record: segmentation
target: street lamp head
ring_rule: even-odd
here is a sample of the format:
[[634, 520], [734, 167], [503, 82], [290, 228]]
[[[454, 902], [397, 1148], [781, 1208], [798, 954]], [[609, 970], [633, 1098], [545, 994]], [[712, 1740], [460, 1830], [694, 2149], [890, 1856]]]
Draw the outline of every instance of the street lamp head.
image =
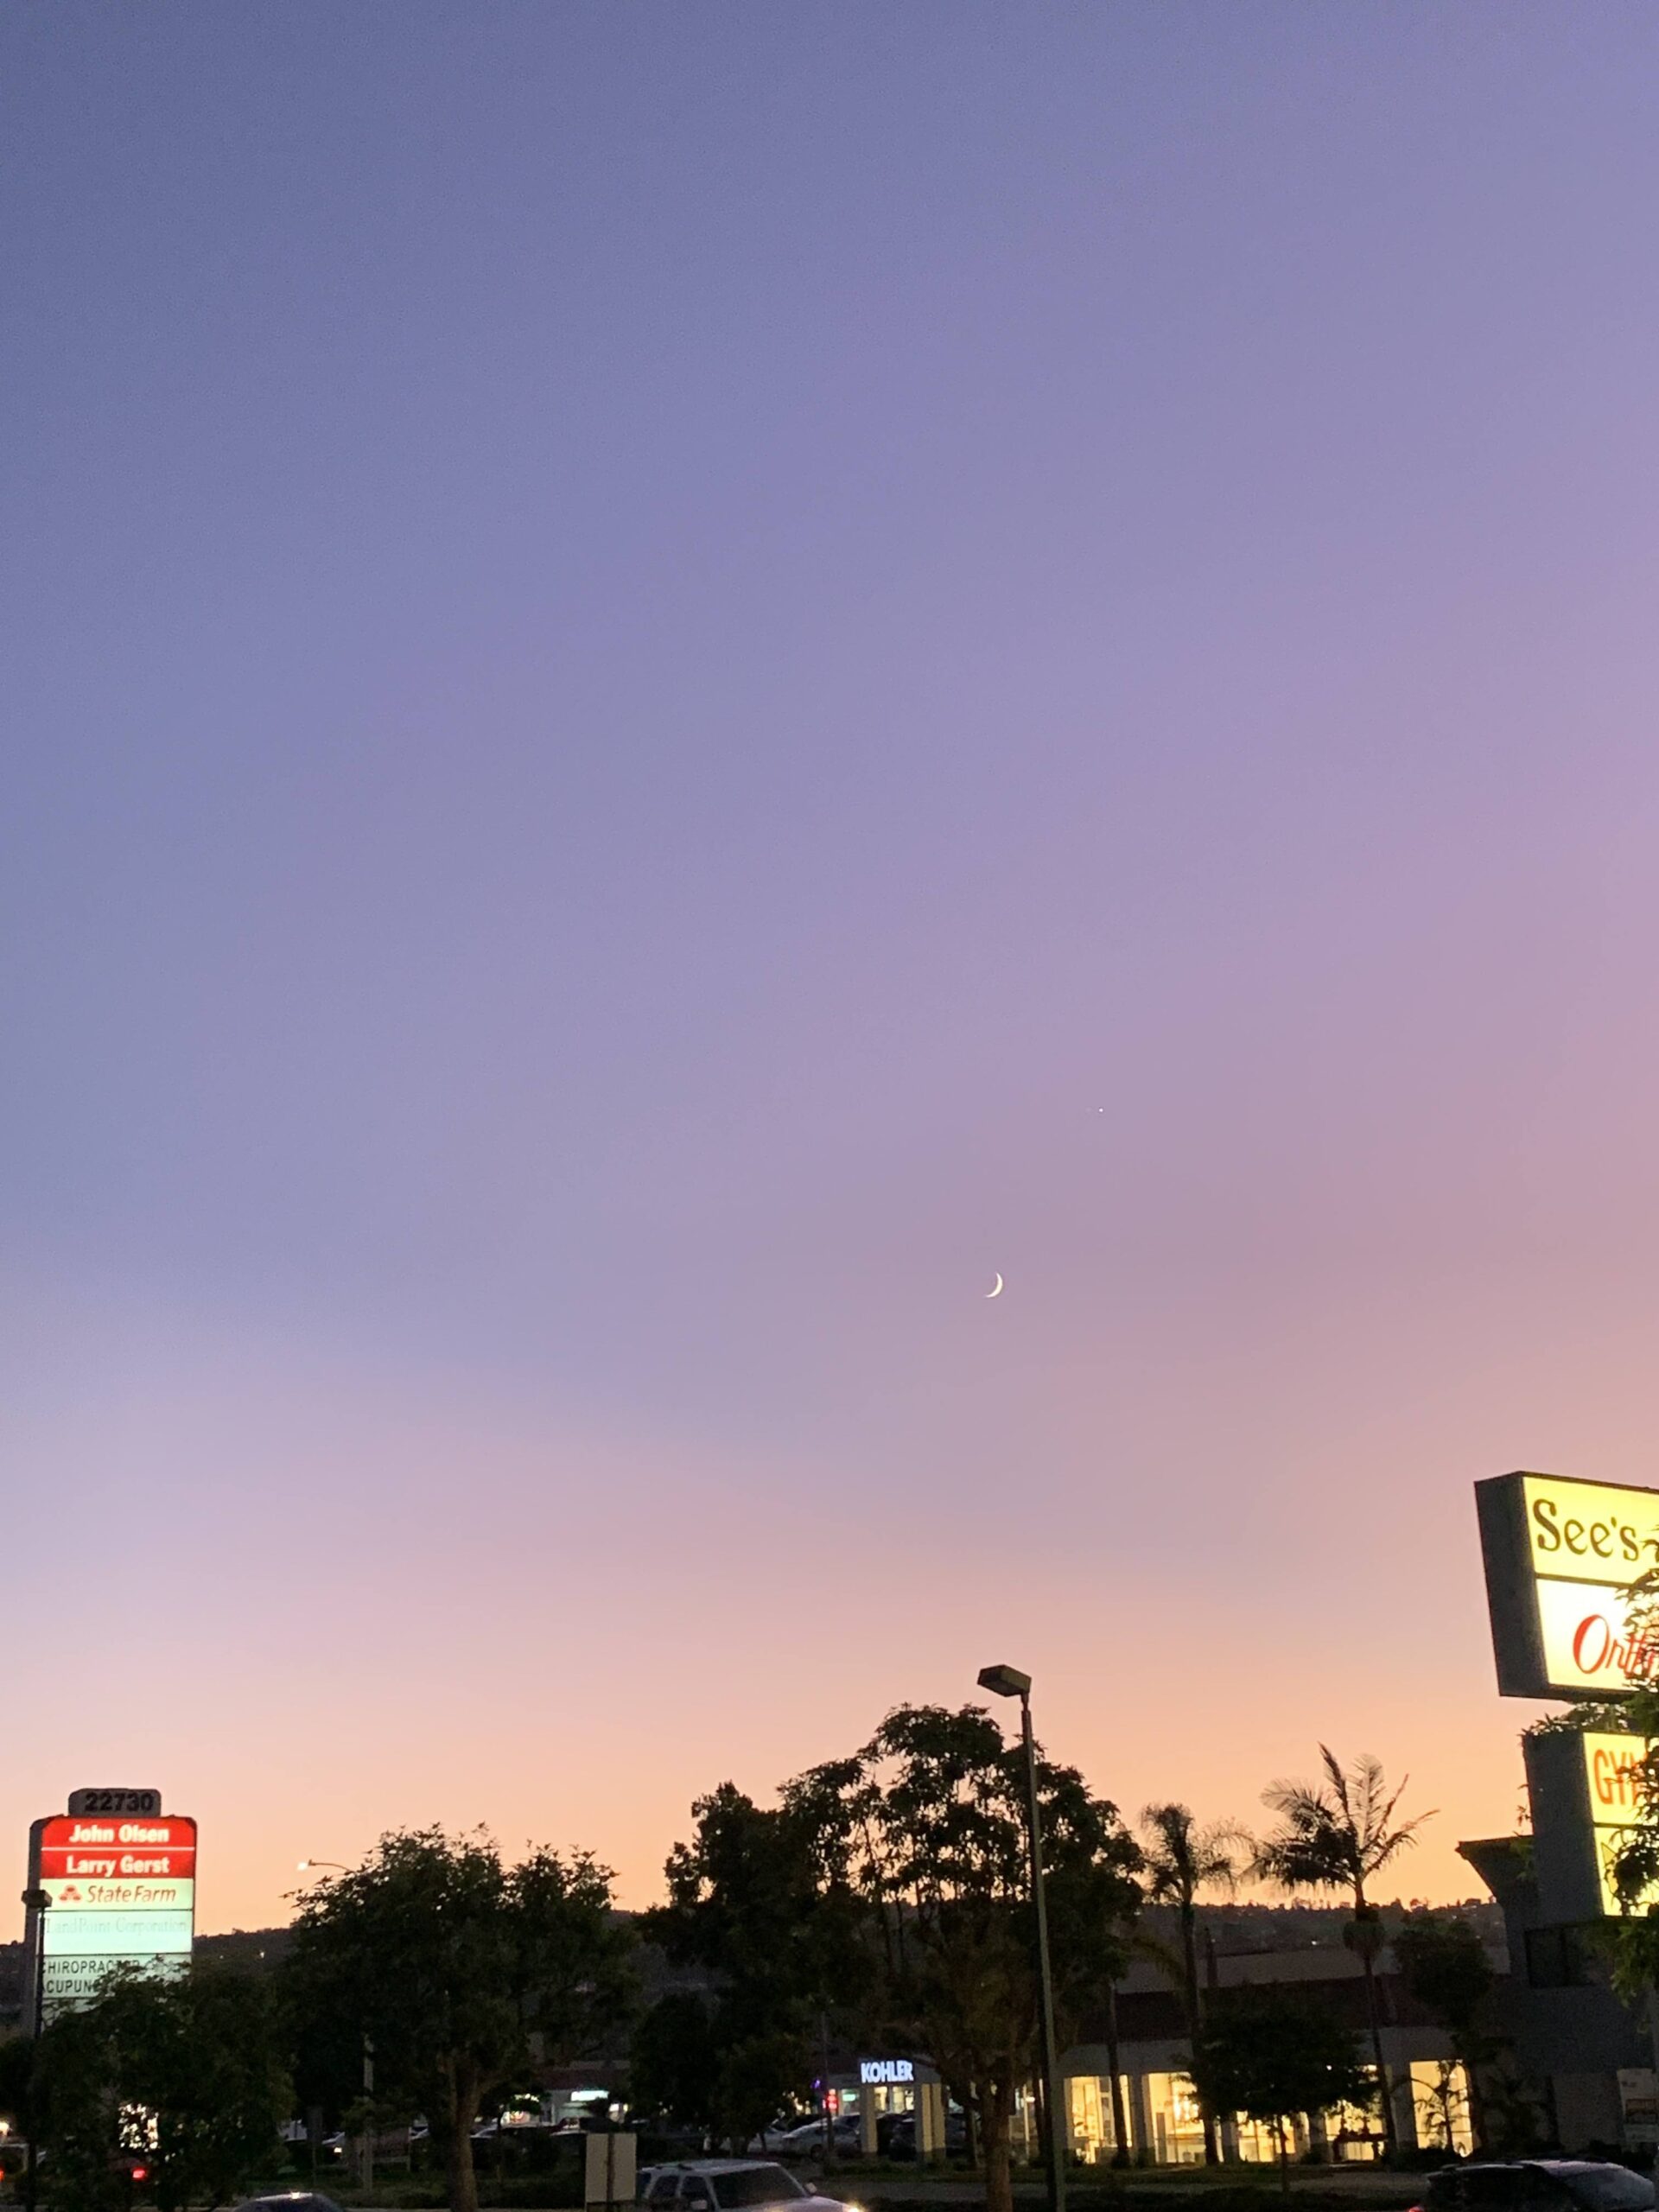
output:
[[987, 1667], [980, 1670], [977, 1678], [979, 1687], [996, 1695], [1024, 1700], [1029, 1695], [1032, 1677], [1010, 1665], [1001, 1664]]

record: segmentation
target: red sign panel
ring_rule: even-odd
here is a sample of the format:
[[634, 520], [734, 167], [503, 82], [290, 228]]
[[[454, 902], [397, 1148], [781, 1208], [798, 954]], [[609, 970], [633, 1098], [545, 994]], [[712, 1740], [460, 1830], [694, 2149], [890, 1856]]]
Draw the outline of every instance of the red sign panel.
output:
[[41, 1880], [194, 1878], [195, 1865], [196, 1824], [193, 1818], [173, 1816], [163, 1817], [69, 1815], [50, 1819], [41, 1825], [39, 1871]]

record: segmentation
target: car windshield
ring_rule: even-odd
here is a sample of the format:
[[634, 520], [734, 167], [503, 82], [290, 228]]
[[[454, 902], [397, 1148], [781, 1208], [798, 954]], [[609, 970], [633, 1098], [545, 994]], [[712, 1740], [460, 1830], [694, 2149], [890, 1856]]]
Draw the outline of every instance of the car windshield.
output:
[[1573, 2199], [1590, 2212], [1643, 2212], [1655, 2204], [1655, 2190], [1651, 2182], [1624, 2167], [1611, 2165], [1574, 2171], [1563, 2177]]
[[721, 2212], [743, 2212], [743, 2209], [804, 2197], [808, 2192], [782, 2165], [766, 2164], [711, 2176], [716, 2202]]

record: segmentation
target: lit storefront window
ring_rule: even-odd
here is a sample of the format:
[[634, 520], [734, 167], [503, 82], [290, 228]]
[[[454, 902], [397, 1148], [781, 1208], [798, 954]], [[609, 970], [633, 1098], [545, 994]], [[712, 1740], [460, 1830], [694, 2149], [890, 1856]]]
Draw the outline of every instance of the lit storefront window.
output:
[[1180, 2073], [1154, 2073], [1147, 2076], [1154, 2158], [1160, 2164], [1202, 2164], [1204, 2156], [1204, 2135], [1200, 2107], [1191, 2080]]
[[[1339, 2162], [1374, 2163], [1387, 2145], [1381, 2113], [1375, 2105], [1363, 2108], [1344, 2104], [1334, 2108], [1327, 2117], [1327, 2128], [1333, 2157]], [[1376, 2081], [1376, 2069], [1370, 2064], [1361, 2069], [1367, 2079]]]
[[1072, 2156], [1082, 2164], [1108, 2164], [1115, 2157], [1117, 2146], [1114, 2126], [1110, 2077], [1085, 2076], [1070, 2078], [1067, 2086]]
[[[1186, 2075], [1173, 2071], [1122, 2077], [1122, 2099], [1131, 2150], [1161, 2164], [1201, 2164], [1205, 2149], [1202, 2114], [1192, 2083]], [[1306, 2158], [1315, 2145], [1325, 2146], [1333, 2160], [1371, 2163], [1382, 2139], [1380, 2121], [1375, 2113], [1344, 2105], [1324, 2114], [1322, 2126], [1299, 2114], [1287, 2121], [1286, 2149], [1292, 2162]], [[1071, 2154], [1080, 2164], [1108, 2164], [1117, 2153], [1109, 2076], [1072, 2076], [1066, 2084]], [[1420, 2142], [1438, 2148], [1446, 2141], [1444, 2123], [1437, 2117], [1448, 2107], [1441, 2067], [1430, 2062], [1413, 2066], [1413, 2089], [1418, 2103]], [[1280, 2154], [1272, 2126], [1239, 2116], [1218, 2120], [1224, 2157], [1271, 2165]], [[1452, 2069], [1456, 2079], [1449, 2089], [1453, 2147], [1466, 2153], [1470, 2142], [1461, 2069]], [[1032, 2116], [1017, 2098], [1014, 2126], [1015, 2151], [1036, 2155]], [[1138, 2141], [1141, 2112], [1150, 2139], [1143, 2145]]]
[[1446, 2061], [1414, 2061], [1410, 2066], [1410, 2082], [1419, 2145], [1467, 2157], [1473, 2149], [1473, 2137], [1470, 2121], [1467, 2076], [1460, 2062]]

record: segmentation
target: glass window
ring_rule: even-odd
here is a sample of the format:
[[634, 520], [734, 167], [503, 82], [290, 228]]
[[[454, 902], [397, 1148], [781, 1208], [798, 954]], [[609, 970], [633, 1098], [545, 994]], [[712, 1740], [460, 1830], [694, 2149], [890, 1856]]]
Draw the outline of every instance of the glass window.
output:
[[1522, 2171], [1516, 2167], [1497, 2165], [1471, 2168], [1461, 2174], [1460, 2202], [1468, 2212], [1517, 2212], [1522, 2198]]
[[1116, 2150], [1110, 2078], [1076, 2076], [1067, 2082], [1072, 2153], [1081, 2162], [1100, 2164], [1109, 2163]]
[[805, 2189], [781, 2165], [767, 2164], [721, 2174], [713, 2177], [715, 2200], [721, 2212], [743, 2212], [743, 2209], [795, 2199], [807, 2195]]
[[1652, 2182], [1621, 2166], [1611, 2165], [1581, 2168], [1563, 2177], [1569, 2197], [1592, 2212], [1645, 2212], [1655, 2204], [1655, 2190]]
[[1201, 2111], [1190, 2079], [1183, 2074], [1154, 2072], [1146, 2076], [1153, 2133], [1153, 2149], [1158, 2163], [1202, 2164], [1205, 2146]]
[[1542, 1988], [1583, 1986], [1592, 1980], [1583, 1930], [1569, 1927], [1528, 1930], [1524, 1938], [1527, 1979], [1531, 1986]]
[[[1374, 2160], [1385, 2148], [1382, 2119], [1376, 2105], [1358, 2108], [1344, 2104], [1335, 2107], [1326, 2119], [1327, 2133], [1338, 2159], [1344, 2162], [1362, 2164]], [[1375, 2066], [1365, 2066], [1361, 2069], [1369, 2081], [1375, 2081]]]
[[1473, 2149], [1466, 2077], [1463, 2066], [1454, 2060], [1412, 2062], [1409, 2070], [1418, 2144], [1424, 2148], [1465, 2158]]

